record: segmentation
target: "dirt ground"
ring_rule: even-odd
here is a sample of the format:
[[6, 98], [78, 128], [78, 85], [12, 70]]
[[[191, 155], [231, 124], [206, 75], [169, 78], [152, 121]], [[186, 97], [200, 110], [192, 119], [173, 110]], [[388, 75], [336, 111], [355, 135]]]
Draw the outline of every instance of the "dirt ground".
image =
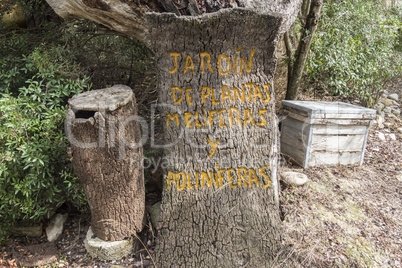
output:
[[[293, 187], [282, 185], [281, 197], [281, 209], [284, 231], [284, 248], [287, 248], [286, 257], [297, 261], [299, 267], [402, 267], [402, 143], [402, 134], [396, 130], [402, 127], [401, 122], [392, 122], [390, 126], [380, 129], [375, 125], [371, 126], [363, 165], [359, 167], [316, 167], [304, 169], [282, 161], [281, 170], [296, 170], [308, 175], [310, 182], [300, 187]], [[90, 224], [89, 214], [81, 215], [71, 211], [63, 233], [57, 242], [48, 245], [45, 235], [38, 239], [30, 239], [23, 237], [12, 237], [7, 244], [0, 246], [0, 267], [16, 267], [17, 263], [28, 264], [34, 259], [36, 253], [49, 247], [50, 255], [55, 256], [54, 263], [45, 267], [145, 267], [151, 265], [156, 235], [147, 214], [147, 225], [140, 235], [141, 239], [131, 256], [120, 261], [106, 262], [91, 258], [86, 252], [83, 241]], [[389, 91], [398, 93], [401, 99], [402, 78], [387, 86]], [[377, 134], [380, 130], [383, 133], [395, 133], [397, 140], [380, 141]], [[161, 198], [158, 193], [147, 193], [147, 209]], [[277, 267], [288, 267], [286, 262], [281, 262]]]
[[402, 205], [401, 201], [402, 193], [402, 158], [401, 137], [396, 141], [380, 142], [375, 134], [374, 127], [370, 132], [363, 167], [315, 167], [302, 170], [311, 180], [308, 184], [298, 188], [291, 187], [283, 188], [281, 194], [281, 200], [286, 242], [292, 247], [291, 254], [297, 257], [300, 263], [300, 267], [402, 267]]

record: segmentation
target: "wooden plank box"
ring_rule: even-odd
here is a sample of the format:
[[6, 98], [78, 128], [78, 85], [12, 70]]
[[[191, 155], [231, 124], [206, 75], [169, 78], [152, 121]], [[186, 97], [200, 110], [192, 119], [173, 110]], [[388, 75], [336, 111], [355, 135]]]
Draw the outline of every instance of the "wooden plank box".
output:
[[281, 152], [295, 162], [305, 168], [312, 166], [325, 165], [362, 165], [363, 162], [369, 127], [376, 114], [375, 110], [340, 102], [293, 101], [286, 100], [282, 102], [282, 115], [284, 119], [281, 122]]

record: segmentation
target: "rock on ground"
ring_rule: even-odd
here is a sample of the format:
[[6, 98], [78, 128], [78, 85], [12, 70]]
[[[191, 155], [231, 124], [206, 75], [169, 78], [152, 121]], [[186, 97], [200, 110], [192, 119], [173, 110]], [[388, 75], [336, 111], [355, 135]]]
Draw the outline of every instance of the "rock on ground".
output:
[[391, 134], [387, 134], [387, 138], [388, 136], [391, 140], [396, 141], [396, 135], [392, 133]]
[[385, 107], [384, 109], [384, 113], [391, 113], [392, 110], [391, 107], [387, 106], [389, 107]]
[[39, 237], [42, 235], [43, 231], [43, 224], [41, 223], [37, 224], [30, 224], [26, 226], [24, 225], [17, 225], [10, 228], [8, 230], [9, 233], [15, 235], [20, 236], [35, 237]]
[[290, 185], [299, 186], [303, 185], [309, 181], [308, 177], [305, 174], [297, 172], [282, 172], [281, 174], [281, 178], [286, 184]]
[[67, 220], [68, 214], [56, 214], [52, 219], [50, 222], [49, 226], [46, 229], [46, 233], [48, 241], [50, 242], [54, 241], [62, 234], [65, 221]]
[[380, 132], [377, 133], [378, 138], [382, 141], [386, 141], [386, 137], [385, 137], [384, 133]]
[[392, 111], [392, 113], [396, 115], [396, 116], [400, 116], [401, 111], [400, 110], [399, 108], [393, 108]]
[[375, 109], [379, 112], [383, 110], [385, 106], [383, 103], [377, 103], [376, 105], [375, 103], [374, 109]]
[[381, 103], [386, 106], [390, 106], [394, 105], [394, 101], [390, 99], [382, 98], [380, 98], [379, 101], [379, 103]]
[[399, 98], [397, 93], [394, 93], [389, 95], [388, 94], [388, 98], [393, 100], [398, 101]]

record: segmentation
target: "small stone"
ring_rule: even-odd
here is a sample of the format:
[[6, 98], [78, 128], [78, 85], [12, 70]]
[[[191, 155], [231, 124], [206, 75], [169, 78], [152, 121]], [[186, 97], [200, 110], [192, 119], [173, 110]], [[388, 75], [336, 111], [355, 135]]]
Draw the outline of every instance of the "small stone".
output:
[[56, 214], [52, 219], [50, 222], [49, 226], [46, 229], [46, 233], [48, 241], [51, 242], [55, 241], [62, 233], [63, 231], [65, 221], [66, 222], [68, 215], [69, 214]]
[[384, 125], [385, 126], [388, 128], [393, 124], [389, 122], [385, 122]]
[[392, 113], [396, 115], [396, 116], [400, 116], [401, 111], [400, 110], [399, 108], [393, 108], [392, 111]]
[[391, 107], [385, 107], [383, 111], [385, 112], [383, 113], [387, 113], [385, 114], [390, 113], [391, 113], [392, 109]]
[[374, 109], [376, 109], [378, 111], [382, 111], [384, 109], [385, 105], [382, 103], [377, 103], [376, 105], [375, 103]]
[[391, 114], [387, 114], [388, 117], [392, 119], [397, 120], [398, 118], [395, 114], [389, 113]]
[[381, 115], [377, 115], [376, 122], [377, 120], [378, 127], [382, 129], [384, 126], [383, 124], [385, 120], [384, 118], [385, 117]]
[[387, 137], [392, 140], [395, 141], [396, 141], [396, 135], [392, 133], [391, 134], [387, 134]]
[[382, 141], [386, 141], [386, 137], [385, 137], [384, 133], [380, 132], [377, 133], [378, 138]]
[[388, 98], [392, 100], [398, 101], [399, 99], [398, 94], [397, 93], [393, 93], [393, 94], [388, 95]]
[[396, 179], [399, 181], [402, 181], [402, 172], [400, 172], [400, 173], [396, 175]]
[[149, 211], [150, 215], [151, 222], [154, 228], [158, 228], [157, 227], [159, 220], [159, 216], [160, 212], [161, 202], [158, 202], [151, 206], [151, 207]]
[[92, 257], [100, 259], [106, 261], [119, 260], [130, 255], [133, 249], [133, 240], [132, 238], [124, 240], [118, 241], [106, 241], [96, 237], [93, 233], [90, 226], [88, 230], [86, 237], [84, 241], [85, 247], [87, 251]]
[[286, 184], [290, 185], [299, 186], [303, 185], [309, 181], [308, 177], [305, 174], [297, 172], [282, 172], [281, 174], [281, 178]]
[[384, 98], [380, 98], [378, 102], [384, 104], [386, 106], [390, 106], [394, 105], [394, 101], [390, 99]]
[[37, 237], [38, 237], [42, 236], [43, 230], [43, 224], [41, 223], [37, 224], [31, 223], [21, 223], [9, 228], [8, 231], [11, 234], [18, 236]]
[[401, 133], [402, 133], [402, 128], [397, 128], [397, 131]]

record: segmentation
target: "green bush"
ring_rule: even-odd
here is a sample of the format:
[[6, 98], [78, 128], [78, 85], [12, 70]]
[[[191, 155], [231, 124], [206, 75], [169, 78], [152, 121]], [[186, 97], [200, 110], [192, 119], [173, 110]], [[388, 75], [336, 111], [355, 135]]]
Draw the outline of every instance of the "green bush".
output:
[[[40, 46], [29, 55], [23, 58], [25, 65], [37, 72], [33, 77], [25, 81], [25, 86], [21, 87], [16, 95], [11, 82], [1, 84], [0, 93], [4, 93], [0, 96], [0, 228], [3, 232], [16, 221], [23, 220], [41, 221], [48, 218], [61, 204], [68, 201], [79, 207], [85, 205], [85, 198], [77, 178], [73, 175], [66, 151], [68, 143], [64, 133], [64, 123], [67, 100], [74, 95], [89, 89], [86, 78], [80, 78], [74, 74], [79, 68], [63, 56], [70, 54], [63, 47], [55, 46], [46, 50], [45, 46]], [[15, 68], [10, 68], [2, 72], [3, 76], [11, 76]]]
[[339, 0], [337, 1], [325, 1], [319, 26], [311, 48], [311, 56], [307, 63], [308, 81], [318, 84], [317, 86], [327, 90], [332, 94], [345, 95], [357, 95], [365, 106], [372, 106], [380, 90], [389, 77], [401, 71], [401, 56], [394, 49], [398, 44], [398, 29], [401, 24], [401, 18], [394, 12], [384, 9], [378, 0]]
[[18, 94], [18, 89], [25, 85], [25, 81], [30, 78], [36, 73], [36, 69], [32, 61], [22, 54], [29, 53], [27, 38], [25, 36], [17, 35], [15, 31], [12, 32], [7, 34], [2, 38], [0, 40], [0, 93], [3, 92], [8, 91], [11, 93]]

